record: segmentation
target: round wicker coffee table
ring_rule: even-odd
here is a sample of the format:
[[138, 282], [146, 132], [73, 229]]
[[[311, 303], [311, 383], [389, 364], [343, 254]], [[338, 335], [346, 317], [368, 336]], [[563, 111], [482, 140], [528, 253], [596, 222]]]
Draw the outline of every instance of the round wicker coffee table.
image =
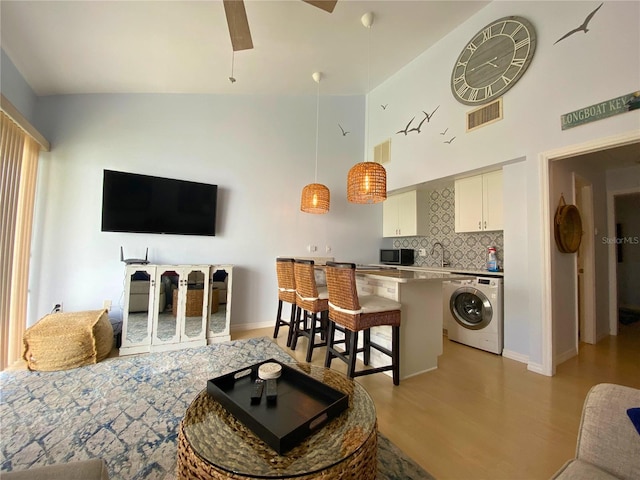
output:
[[302, 371], [336, 389], [349, 394], [349, 408], [283, 455], [279, 455], [203, 390], [189, 406], [179, 428], [178, 437], [178, 479], [200, 479], [341, 479], [374, 480], [377, 472], [377, 423], [374, 403], [364, 388], [344, 375], [331, 370], [306, 364], [297, 364]]

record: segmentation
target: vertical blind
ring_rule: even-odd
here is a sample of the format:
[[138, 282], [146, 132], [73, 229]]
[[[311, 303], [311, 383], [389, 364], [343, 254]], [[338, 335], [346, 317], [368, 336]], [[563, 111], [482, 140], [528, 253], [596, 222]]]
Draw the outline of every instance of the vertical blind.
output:
[[26, 327], [30, 247], [38, 160], [40, 146], [3, 112], [0, 111], [0, 151], [1, 157], [0, 176], [0, 364], [2, 370], [20, 358], [22, 353], [22, 337]]

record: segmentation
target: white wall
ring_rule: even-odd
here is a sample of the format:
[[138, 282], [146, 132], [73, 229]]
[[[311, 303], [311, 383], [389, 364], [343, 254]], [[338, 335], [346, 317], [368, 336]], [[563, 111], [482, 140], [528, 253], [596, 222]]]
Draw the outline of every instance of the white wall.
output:
[[[349, 205], [346, 200], [346, 176], [350, 166], [363, 159], [362, 129], [356, 128], [363, 117], [364, 101], [362, 97], [321, 97], [320, 105], [318, 180], [331, 190], [331, 211], [325, 215], [308, 215], [298, 211], [302, 186], [314, 181], [316, 97], [291, 97], [168, 95], [75, 95], [40, 98], [38, 106], [38, 126], [52, 144], [51, 153], [42, 153], [34, 235], [30, 323], [51, 310], [53, 304], [62, 300], [66, 311], [101, 308], [105, 299], [113, 300], [115, 317], [122, 302], [124, 265], [119, 261], [119, 248], [123, 245], [126, 256], [141, 257], [148, 246], [150, 260], [155, 263], [184, 264], [192, 263], [235, 264], [231, 329], [275, 322], [276, 296], [275, 256], [282, 255], [308, 255], [307, 244], [318, 245], [317, 255], [325, 255], [325, 246], [332, 246], [331, 257], [358, 262], [376, 261], [381, 235], [381, 205]], [[101, 232], [102, 169], [112, 169], [217, 184], [219, 188], [217, 236], [202, 237]], [[338, 122], [352, 130], [352, 134], [343, 138]]]
[[[607, 1], [591, 21], [589, 34], [579, 33], [555, 45], [558, 38], [579, 24], [600, 2], [583, 1], [549, 2], [494, 1], [372, 92], [370, 113], [364, 116], [362, 99], [334, 98], [321, 114], [321, 147], [328, 149], [320, 166], [321, 178], [332, 190], [332, 212], [326, 217], [308, 217], [297, 212], [300, 189], [312, 179], [314, 101], [310, 98], [291, 98], [172, 96], [85, 96], [42, 99], [37, 110], [42, 113], [43, 133], [54, 143], [54, 150], [43, 158], [34, 257], [33, 305], [30, 321], [49, 310], [54, 302], [62, 299], [69, 308], [98, 307], [121, 291], [122, 266], [117, 259], [120, 244], [132, 255], [140, 255], [148, 245], [154, 261], [180, 262], [195, 261], [226, 262], [240, 264], [233, 318], [236, 325], [271, 319], [275, 286], [272, 261], [276, 254], [302, 254], [307, 243], [331, 242], [337, 258], [372, 262], [381, 237], [381, 208], [348, 205], [344, 198], [344, 179], [349, 166], [363, 158], [364, 136], [358, 133], [342, 138], [333, 135], [338, 123], [357, 126], [370, 117], [370, 146], [392, 137], [392, 162], [388, 166], [388, 190], [523, 159], [521, 163], [506, 168], [505, 251], [509, 271], [505, 273], [505, 346], [515, 355], [522, 355], [534, 370], [543, 362], [543, 255], [541, 179], [541, 159], [543, 152], [640, 129], [640, 109], [562, 132], [559, 115], [637, 90], [640, 83], [640, 2]], [[99, 233], [99, 171], [107, 167], [217, 183], [221, 186], [221, 235], [212, 239], [199, 239]], [[474, 34], [491, 21], [507, 15], [522, 15], [535, 25], [538, 40], [535, 58], [521, 80], [504, 97], [504, 120], [470, 133], [464, 133], [465, 114], [470, 108], [454, 101], [449, 85], [452, 67], [461, 49]], [[420, 135], [403, 136], [394, 134], [413, 116], [438, 108], [437, 112]], [[457, 140], [445, 145], [439, 133], [445, 130]], [[261, 194], [264, 185], [278, 185], [267, 194]], [[310, 162], [303, 172], [301, 159]]]
[[21, 75], [4, 51], [0, 49], [0, 88], [3, 94], [14, 106], [30, 123], [34, 123], [35, 110], [37, 98], [33, 91]]
[[[376, 144], [387, 138], [392, 137], [392, 161], [388, 168], [388, 189], [394, 189], [522, 158], [527, 161], [511, 173], [527, 177], [517, 183], [521, 189], [505, 185], [506, 204], [512, 203], [505, 212], [505, 263], [510, 268], [505, 274], [505, 346], [528, 359], [530, 367], [536, 371], [543, 361], [542, 329], [543, 319], [543, 239], [541, 233], [541, 155], [546, 151], [640, 129], [640, 111], [630, 112], [564, 131], [560, 127], [560, 115], [637, 90], [640, 83], [640, 2], [606, 2], [591, 21], [589, 34], [579, 33], [555, 45], [554, 41], [583, 21], [599, 2], [493, 2], [371, 93], [371, 143]], [[491, 21], [509, 15], [523, 16], [532, 22], [537, 32], [537, 50], [529, 69], [515, 86], [504, 95], [504, 120], [465, 134], [465, 113], [472, 108], [456, 102], [449, 90], [451, 71], [461, 50], [472, 36]], [[396, 134], [413, 116], [422, 117], [422, 110], [430, 112], [438, 106], [438, 110], [422, 133], [405, 136]], [[453, 143], [445, 144], [440, 133], [449, 128], [445, 137], [457, 136]], [[518, 233], [524, 228], [527, 233], [526, 245]], [[375, 106], [388, 103], [386, 111]]]

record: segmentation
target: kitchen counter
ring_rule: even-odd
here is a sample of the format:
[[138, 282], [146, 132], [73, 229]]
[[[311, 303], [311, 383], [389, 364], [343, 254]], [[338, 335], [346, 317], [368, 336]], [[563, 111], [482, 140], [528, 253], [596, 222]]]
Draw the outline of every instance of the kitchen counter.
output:
[[[395, 269], [388, 266], [379, 268], [375, 266], [356, 266], [357, 291], [359, 295], [376, 295], [394, 300], [401, 303], [400, 350], [400, 378], [403, 379], [438, 368], [438, 357], [443, 352], [443, 317], [442, 282], [467, 277], [446, 272], [421, 271], [412, 269]], [[371, 339], [387, 348], [391, 348], [391, 328], [387, 326], [371, 328]], [[389, 359], [372, 348], [370, 364], [374, 367], [389, 364]]]
[[393, 281], [398, 283], [421, 282], [428, 282], [428, 281], [441, 283], [444, 280], [449, 280], [461, 278], [465, 278], [465, 275], [457, 275], [447, 272], [438, 272], [423, 270], [405, 269], [403, 267], [396, 269], [387, 268], [378, 270], [372, 269], [360, 269], [356, 268], [356, 276], [365, 276], [373, 278], [378, 278]]
[[485, 276], [492, 277], [504, 277], [504, 271], [492, 272], [485, 270], [463, 269], [451, 267], [431, 267], [409, 266], [401, 266], [379, 265], [374, 264], [369, 267], [380, 267], [384, 269], [391, 268], [395, 268], [399, 270], [408, 271], [430, 272], [439, 273], [449, 273], [465, 275]]

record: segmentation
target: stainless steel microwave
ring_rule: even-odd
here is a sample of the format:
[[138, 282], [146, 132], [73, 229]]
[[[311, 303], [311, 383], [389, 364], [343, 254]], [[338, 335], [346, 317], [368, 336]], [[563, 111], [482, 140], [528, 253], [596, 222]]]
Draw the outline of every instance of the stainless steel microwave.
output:
[[379, 259], [380, 263], [392, 265], [413, 265], [414, 261], [414, 249], [381, 249]]

